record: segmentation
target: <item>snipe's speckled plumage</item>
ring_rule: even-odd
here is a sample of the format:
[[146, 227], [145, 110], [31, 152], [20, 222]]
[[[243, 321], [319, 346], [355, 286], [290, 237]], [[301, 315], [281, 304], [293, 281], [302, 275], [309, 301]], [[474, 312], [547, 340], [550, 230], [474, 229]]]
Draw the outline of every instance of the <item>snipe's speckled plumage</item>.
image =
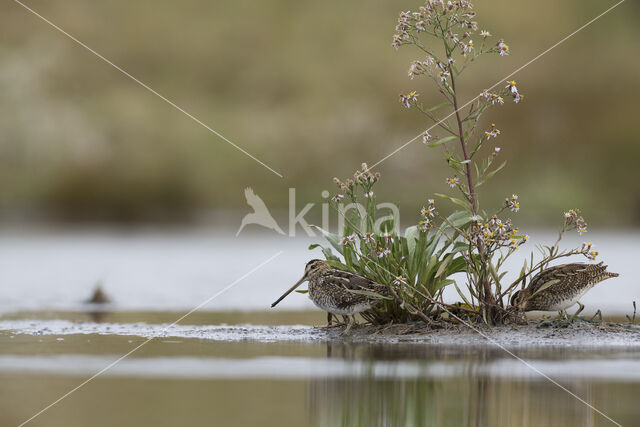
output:
[[[329, 313], [329, 324], [331, 318], [331, 314], [347, 316], [356, 314], [369, 309], [381, 299], [372, 296], [356, 293], [349, 291], [368, 291], [383, 296], [390, 296], [390, 291], [387, 286], [355, 273], [334, 268], [324, 261], [315, 259], [307, 263], [303, 277], [270, 306], [273, 307], [305, 281], [309, 282], [308, 289], [310, 298], [316, 306]], [[352, 326], [353, 318], [347, 330]]]
[[[562, 311], [577, 303], [582, 307], [578, 300], [596, 284], [606, 279], [619, 276], [618, 274], [606, 271], [607, 266], [601, 262], [597, 264], [574, 263], [555, 266], [544, 270], [537, 274], [526, 288], [515, 293], [511, 299], [511, 305], [522, 311]], [[550, 285], [543, 288], [546, 283]]]

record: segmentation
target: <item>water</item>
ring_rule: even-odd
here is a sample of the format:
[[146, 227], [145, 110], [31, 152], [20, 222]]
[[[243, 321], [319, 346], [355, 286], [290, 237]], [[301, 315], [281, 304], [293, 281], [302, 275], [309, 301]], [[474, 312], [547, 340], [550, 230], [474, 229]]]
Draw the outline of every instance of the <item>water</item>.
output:
[[[637, 327], [620, 335], [605, 328], [590, 330], [541, 329], [529, 333], [507, 329], [494, 337], [514, 355], [469, 330], [447, 334], [441, 332], [413, 338], [398, 337], [344, 338], [335, 330], [326, 331], [311, 326], [324, 324], [325, 316], [311, 305], [304, 295], [292, 294], [278, 310], [267, 309], [271, 301], [300, 277], [304, 263], [314, 255], [305, 249], [313, 240], [244, 235], [236, 239], [227, 231], [154, 232], [120, 233], [90, 231], [84, 233], [6, 234], [0, 235], [0, 426], [18, 425], [142, 343], [139, 349], [32, 421], [29, 425], [63, 427], [130, 425], [134, 426], [217, 425], [309, 426], [585, 426], [614, 425], [607, 417], [623, 425], [637, 425], [640, 412], [636, 404], [640, 386], [640, 334]], [[622, 276], [597, 286], [583, 300], [588, 310], [603, 309], [606, 314], [619, 316], [632, 311], [630, 302], [640, 294], [633, 274], [638, 234], [590, 235], [609, 266]], [[168, 325], [280, 250], [284, 253], [170, 329]], [[114, 302], [102, 308], [84, 303], [98, 280]], [[580, 397], [597, 411], [574, 397], [560, 385]], [[553, 383], [534, 370], [541, 371], [559, 384]], [[446, 299], [455, 301], [455, 293], [449, 292]]]
[[[32, 422], [37, 426], [109, 426], [116, 425], [157, 426], [194, 425], [337, 426], [415, 425], [436, 426], [500, 426], [537, 425], [560, 426], [613, 425], [608, 420], [495, 346], [485, 345], [398, 343], [308, 339], [324, 332], [311, 332], [309, 327], [291, 326], [291, 335], [304, 328], [308, 331], [294, 339], [252, 334], [250, 326], [233, 324], [244, 316], [227, 313], [225, 318], [243, 339], [209, 339], [176, 337], [171, 333], [148, 342], [136, 352]], [[5, 321], [0, 326], [19, 329], [0, 333], [0, 425], [16, 425], [146, 340], [134, 331], [149, 331], [149, 325], [134, 322], [121, 331], [106, 324], [100, 329], [86, 318], [86, 333], [63, 329], [70, 325], [52, 320], [19, 326], [24, 320]], [[526, 346], [511, 351], [622, 425], [634, 425], [637, 418], [637, 394], [640, 390], [640, 346], [596, 347], [555, 346], [544, 349]], [[290, 313], [289, 323], [312, 323], [322, 320], [310, 313]], [[212, 322], [201, 315], [199, 319], [206, 326]], [[283, 335], [289, 327], [280, 325]]]
[[[130, 232], [95, 231], [64, 233], [0, 234], [0, 312], [32, 310], [83, 310], [82, 301], [89, 297], [95, 284], [100, 280], [114, 303], [113, 310], [145, 311], [188, 311], [277, 253], [283, 253], [201, 309], [213, 311], [244, 310], [263, 310], [302, 275], [305, 262], [314, 257], [321, 257], [319, 250], [308, 251], [309, 244], [321, 242], [320, 238], [299, 237], [295, 238], [281, 237], [275, 234], [234, 236], [233, 231], [221, 229], [169, 233], [152, 231]], [[636, 263], [640, 233], [634, 232], [589, 234], [611, 271], [621, 273], [620, 277], [597, 286], [582, 299], [588, 314], [600, 309], [607, 314], [629, 314], [632, 310], [631, 301], [640, 299], [640, 288], [636, 279]], [[513, 277], [520, 271], [522, 261], [538, 242], [554, 242], [553, 233], [535, 233], [530, 245], [507, 266], [513, 271], [506, 279]], [[280, 310], [313, 309], [312, 305], [304, 295], [293, 294], [278, 306]], [[566, 247], [579, 244], [584, 240], [573, 233], [567, 237]], [[445, 295], [448, 301], [459, 301], [455, 289], [449, 288]], [[581, 257], [574, 257], [574, 261], [587, 261]]]

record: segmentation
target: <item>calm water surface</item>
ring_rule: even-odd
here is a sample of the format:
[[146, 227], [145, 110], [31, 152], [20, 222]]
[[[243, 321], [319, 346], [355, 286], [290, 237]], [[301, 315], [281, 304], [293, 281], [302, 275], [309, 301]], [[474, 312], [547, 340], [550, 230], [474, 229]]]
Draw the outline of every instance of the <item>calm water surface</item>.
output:
[[[333, 342], [260, 342], [249, 339], [231, 342], [176, 338], [169, 335], [154, 340], [32, 422], [33, 426], [171, 426], [178, 425], [353, 426], [399, 425], [420, 426], [541, 426], [614, 425], [593, 410], [494, 346], [442, 346], [421, 344]], [[62, 334], [45, 329], [24, 335], [20, 330], [0, 332], [0, 426], [15, 426], [145, 340], [132, 335]], [[514, 352], [622, 425], [634, 425], [638, 416], [637, 396], [640, 391], [640, 348], [591, 349], [528, 347]], [[289, 312], [279, 316], [260, 313], [200, 313], [193, 318], [193, 328], [222, 321], [243, 330], [252, 318], [260, 324], [321, 324], [323, 315], [311, 312]], [[40, 319], [58, 318], [94, 323], [95, 313], [30, 313], [4, 317], [13, 321], [30, 318], [36, 326]], [[148, 316], [160, 323], [175, 317], [176, 313], [111, 313], [98, 320], [125, 324]], [[49, 320], [41, 320], [41, 325], [51, 324]]]

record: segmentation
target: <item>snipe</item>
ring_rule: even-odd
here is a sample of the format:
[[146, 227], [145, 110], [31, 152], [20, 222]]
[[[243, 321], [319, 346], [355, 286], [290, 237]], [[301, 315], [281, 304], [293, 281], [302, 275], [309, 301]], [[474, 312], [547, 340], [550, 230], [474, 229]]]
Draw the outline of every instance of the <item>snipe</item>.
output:
[[584, 307], [579, 300], [585, 293], [598, 283], [609, 278], [618, 277], [618, 274], [606, 271], [607, 266], [601, 262], [596, 264], [572, 263], [551, 267], [542, 271], [535, 276], [527, 287], [513, 294], [510, 304], [521, 311], [558, 311], [562, 312], [569, 307], [577, 303], [580, 307], [573, 317], [580, 313]]
[[331, 315], [351, 316], [346, 332], [347, 334], [355, 322], [355, 314], [368, 310], [381, 299], [374, 296], [362, 294], [356, 291], [368, 291], [385, 297], [390, 296], [389, 288], [385, 285], [377, 283], [370, 279], [355, 273], [334, 268], [324, 261], [315, 259], [307, 263], [303, 277], [270, 306], [275, 307], [278, 303], [304, 282], [309, 281], [308, 289], [310, 298], [316, 306], [328, 312], [328, 324], [331, 325]]

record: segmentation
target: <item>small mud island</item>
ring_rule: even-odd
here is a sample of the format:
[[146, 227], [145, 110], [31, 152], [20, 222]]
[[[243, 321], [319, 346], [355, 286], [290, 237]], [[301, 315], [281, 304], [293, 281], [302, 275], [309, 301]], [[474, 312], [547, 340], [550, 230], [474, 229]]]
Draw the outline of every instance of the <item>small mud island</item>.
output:
[[156, 338], [163, 339], [173, 338], [203, 340], [207, 342], [247, 342], [266, 343], [287, 342], [312, 343], [415, 344], [432, 344], [459, 348], [479, 346], [498, 350], [502, 347], [510, 349], [528, 349], [561, 347], [570, 348], [609, 349], [640, 349], [640, 325], [608, 322], [591, 322], [578, 319], [570, 323], [546, 320], [534, 320], [525, 325], [516, 324], [499, 326], [476, 325], [472, 328], [467, 326], [443, 321], [426, 325], [420, 322], [382, 327], [371, 325], [361, 325], [352, 329], [349, 335], [345, 336], [341, 327], [322, 328], [306, 325], [289, 325], [273, 326], [244, 324], [234, 325], [180, 325], [137, 323], [119, 323], [60, 320], [0, 320], [0, 336], [18, 335], [44, 337], [57, 337], [91, 335], [100, 336]]

